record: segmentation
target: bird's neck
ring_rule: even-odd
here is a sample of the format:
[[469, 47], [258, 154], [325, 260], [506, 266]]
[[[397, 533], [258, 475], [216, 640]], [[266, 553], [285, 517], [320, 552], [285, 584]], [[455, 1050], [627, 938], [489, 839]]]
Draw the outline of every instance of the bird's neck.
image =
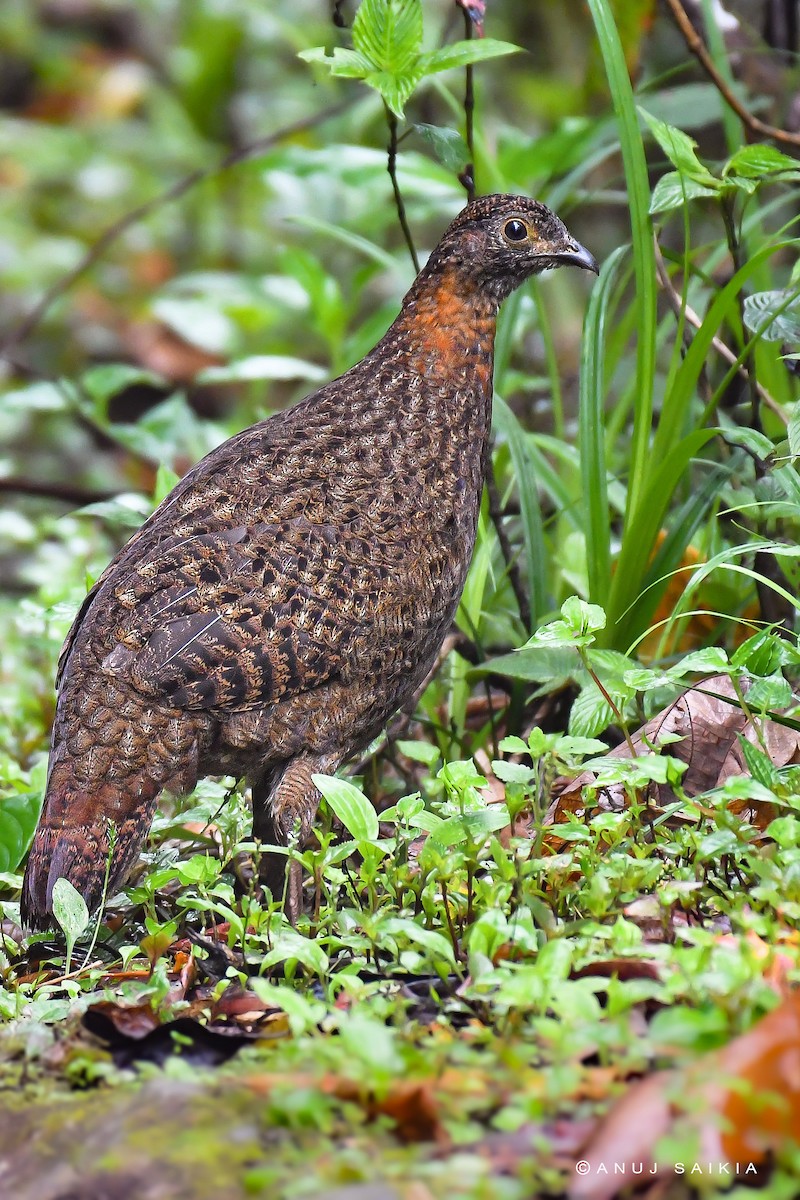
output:
[[425, 489], [442, 522], [446, 523], [452, 510], [469, 510], [471, 522], [477, 510], [487, 462], [493, 393], [493, 354], [498, 302], [460, 277], [456, 270], [423, 270], [403, 302], [402, 311], [374, 352], [362, 364], [368, 371], [371, 386], [364, 392], [375, 405], [375, 367], [378, 362], [379, 392], [390, 400], [381, 413], [381, 422], [393, 430], [396, 465], [405, 450], [408, 476], [436, 480]]
[[404, 347], [405, 366], [435, 384], [440, 383], [447, 389], [475, 388], [480, 392], [491, 391], [493, 352], [498, 303], [494, 297], [465, 277], [465, 273], [452, 265], [431, 271], [424, 269], [405, 298], [401, 312], [388, 334]]

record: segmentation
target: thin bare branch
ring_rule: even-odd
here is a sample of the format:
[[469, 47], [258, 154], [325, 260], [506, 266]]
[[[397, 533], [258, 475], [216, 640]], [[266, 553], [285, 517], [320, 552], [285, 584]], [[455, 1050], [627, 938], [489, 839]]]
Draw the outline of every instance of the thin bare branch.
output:
[[82, 506], [108, 500], [119, 494], [118, 490], [114, 491], [93, 490], [75, 485], [34, 481], [16, 477], [0, 478], [0, 494], [7, 493], [32, 496], [56, 500], [67, 504]]
[[397, 117], [385, 103], [384, 104], [389, 134], [389, 143], [387, 149], [387, 168], [392, 184], [398, 218], [411, 257], [415, 272], [419, 273], [420, 267], [413, 239], [407, 218], [404, 201], [399, 185], [396, 170], [396, 165], [398, 142], [398, 126]]
[[688, 48], [696, 57], [706, 73], [725, 101], [753, 134], [762, 137], [767, 137], [791, 146], [800, 147], [800, 134], [767, 124], [750, 112], [736, 96], [718, 70], [704, 42], [695, 29], [680, 0], [667, 0], [668, 5]]

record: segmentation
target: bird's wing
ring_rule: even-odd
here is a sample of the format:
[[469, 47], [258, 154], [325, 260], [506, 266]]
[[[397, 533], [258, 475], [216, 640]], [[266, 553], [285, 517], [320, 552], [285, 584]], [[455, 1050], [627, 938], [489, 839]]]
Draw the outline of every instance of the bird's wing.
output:
[[363, 558], [364, 547], [354, 546], [339, 530], [297, 519], [199, 534], [160, 547], [120, 574], [110, 576], [104, 586], [106, 605], [113, 595], [114, 617], [103, 634], [93, 634], [89, 618], [87, 635], [98, 644], [103, 670], [123, 678], [143, 694], [184, 709], [237, 710], [262, 705], [318, 687], [343, 675], [356, 638], [363, 635], [366, 613], [380, 608], [382, 570]]

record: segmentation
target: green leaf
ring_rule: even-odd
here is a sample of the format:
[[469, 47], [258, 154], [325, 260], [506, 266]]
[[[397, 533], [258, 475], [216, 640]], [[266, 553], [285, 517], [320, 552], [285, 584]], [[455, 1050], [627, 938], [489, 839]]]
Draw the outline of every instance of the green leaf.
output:
[[460, 844], [468, 839], [474, 842], [485, 840], [490, 834], [510, 825], [510, 814], [505, 804], [493, 804], [489, 806], [445, 819], [429, 836], [437, 845], [447, 847]]
[[596, 633], [605, 627], [606, 619], [604, 611], [600, 606], [588, 603], [574, 596], [567, 599], [561, 607], [562, 619], [550, 622], [538, 629], [523, 649], [540, 646], [588, 646], [594, 642]]
[[418, 59], [422, 44], [423, 32], [423, 17], [421, 0], [361, 0], [353, 22], [352, 37], [355, 49], [368, 59], [373, 67], [398, 77], [411, 71]]
[[158, 467], [153, 495], [153, 503], [157, 506], [174, 488], [180, 482], [180, 477], [167, 463], [161, 463]]
[[583, 669], [571, 645], [561, 645], [529, 644], [510, 654], [502, 655], [488, 661], [479, 668], [475, 668], [471, 675], [476, 675], [488, 672], [501, 674], [507, 677], [535, 682], [565, 683], [575, 678]]
[[434, 743], [418, 740], [399, 740], [395, 743], [398, 750], [407, 757], [431, 767], [435, 765], [441, 756], [440, 750]]
[[363, 55], [357, 52], [346, 48], [336, 47], [331, 55], [324, 47], [315, 47], [300, 52], [298, 56], [304, 61], [328, 66], [333, 76], [365, 79], [373, 68], [371, 61]]
[[423, 16], [421, 0], [362, 0], [355, 17], [352, 30], [353, 51], [336, 47], [331, 54], [322, 47], [305, 50], [298, 55], [305, 61], [326, 65], [334, 76], [358, 78], [378, 92], [394, 115], [402, 117], [405, 104], [422, 78], [447, 70], [517, 52], [520, 48], [510, 43], [489, 39], [463, 40], [427, 54], [421, 54], [423, 35]]
[[53, 915], [64, 933], [67, 945], [65, 974], [70, 974], [72, 952], [76, 941], [89, 926], [89, 913], [84, 898], [66, 878], [60, 877], [54, 883], [52, 894]]
[[616, 719], [614, 711], [595, 684], [592, 682], [579, 693], [571, 707], [569, 719], [569, 734], [593, 739], [602, 732]]
[[780, 777], [776, 768], [766, 753], [759, 747], [740, 734], [738, 738], [743, 757], [750, 773], [754, 780], [770, 790], [777, 788], [780, 783]]
[[719, 197], [718, 189], [706, 185], [675, 172], [669, 172], [659, 179], [654, 188], [649, 208], [651, 214], [673, 210], [680, 207], [688, 200], [703, 197]]
[[800, 166], [796, 160], [780, 151], [775, 147], [765, 143], [758, 143], [741, 147], [731, 158], [723, 169], [722, 175], [735, 174], [760, 181], [766, 175], [780, 173], [785, 179], [800, 179]]
[[666, 672], [669, 678], [677, 680], [684, 678], [688, 673], [699, 673], [710, 675], [721, 673], [729, 673], [730, 669], [727, 653], [722, 647], [709, 647], [700, 650], [691, 652], [682, 659], [673, 667]]
[[[596, 30], [617, 122], [627, 190], [636, 293], [636, 312], [637, 316], [635, 402], [633, 429], [630, 447], [626, 515], [626, 535], [629, 519], [639, 508], [652, 468], [651, 442], [656, 355], [657, 285], [652, 243], [652, 227], [649, 215], [650, 188], [646, 158], [639, 127], [628, 65], [614, 13], [608, 0], [587, 0]], [[614, 636], [614, 622], [609, 621], [608, 639]]]
[[0, 871], [14, 871], [21, 862], [31, 842], [37, 824], [42, 802], [42, 792], [23, 792], [6, 795], [0, 802]]
[[264, 956], [260, 969], [265, 970], [277, 963], [295, 961], [299, 962], [309, 970], [321, 976], [327, 971], [329, 960], [319, 942], [305, 937], [293, 930], [287, 930], [276, 937], [273, 948]]
[[769, 290], [744, 297], [743, 318], [746, 327], [768, 341], [800, 342], [800, 298], [794, 291], [782, 290]]
[[593, 288], [585, 318], [581, 349], [581, 367], [579, 379], [579, 441], [586, 554], [590, 600], [604, 605], [609, 591], [611, 573], [611, 516], [608, 500], [606, 441], [606, 326], [613, 317], [612, 300], [620, 267], [627, 252], [627, 247], [618, 247], [603, 265], [597, 285]]
[[457, 42], [420, 57], [419, 64], [424, 76], [468, 65], [498, 57], [520, 52], [523, 48], [512, 43], [495, 39], [486, 38]]
[[463, 138], [456, 130], [424, 123], [414, 124], [415, 131], [431, 146], [434, 156], [445, 168], [455, 173], [460, 172], [469, 160], [469, 150]]
[[695, 152], [696, 142], [680, 130], [654, 117], [640, 106], [638, 110], [644, 119], [661, 148], [681, 175], [700, 183], [712, 189], [721, 189], [721, 183], [700, 160]]
[[732, 667], [746, 670], [754, 675], [765, 676], [771, 675], [778, 667], [781, 661], [780, 639], [770, 629], [758, 631], [739, 645], [730, 660]]
[[403, 117], [405, 104], [415, 89], [421, 77], [421, 72], [415, 71], [402, 76], [398, 76], [385, 72], [374, 73], [366, 77], [365, 82], [379, 92], [389, 108], [396, 116]]
[[789, 683], [779, 673], [770, 676], [758, 679], [752, 685], [747, 695], [747, 704], [751, 709], [762, 713], [767, 710], [778, 711], [787, 708], [792, 704], [793, 696]]
[[81, 377], [81, 388], [104, 413], [107, 408], [108, 403], [113, 397], [126, 388], [135, 384], [164, 385], [163, 377], [144, 369], [127, 364], [106, 364], [93, 367], [83, 373]]
[[349, 782], [335, 777], [321, 774], [313, 774], [312, 780], [336, 816], [356, 841], [369, 841], [377, 839], [379, 834], [379, 824], [376, 812], [372, 804], [362, 792]]
[[327, 1011], [326, 1004], [308, 997], [288, 986], [276, 984], [259, 977], [253, 977], [249, 982], [252, 989], [261, 1000], [270, 1007], [274, 1006], [280, 1008], [287, 1014], [292, 1033], [296, 1037], [313, 1029], [320, 1024]]
[[525, 785], [529, 783], [535, 774], [534, 769], [525, 765], [507, 762], [503, 760], [494, 760], [491, 765], [496, 777], [502, 782]]
[[380, 934], [403, 939], [420, 946], [429, 953], [434, 960], [439, 960], [454, 969], [456, 965], [452, 944], [445, 936], [437, 931], [428, 929], [408, 918], [393, 917], [383, 920], [379, 927]]
[[234, 323], [216, 304], [200, 298], [165, 296], [156, 300], [152, 307], [154, 315], [190, 344], [214, 354], [229, 354], [236, 347], [237, 333]]

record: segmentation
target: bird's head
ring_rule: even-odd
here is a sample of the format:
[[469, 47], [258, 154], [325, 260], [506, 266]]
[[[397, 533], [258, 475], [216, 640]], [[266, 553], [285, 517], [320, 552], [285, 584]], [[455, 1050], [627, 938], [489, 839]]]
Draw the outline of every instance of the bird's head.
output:
[[496, 194], [479, 197], [467, 205], [449, 226], [430, 258], [424, 273], [446, 273], [454, 269], [465, 285], [471, 284], [489, 293], [498, 304], [528, 278], [545, 270], [570, 264], [597, 273], [599, 269], [594, 256], [571, 235], [561, 220], [542, 203], [520, 196]]

